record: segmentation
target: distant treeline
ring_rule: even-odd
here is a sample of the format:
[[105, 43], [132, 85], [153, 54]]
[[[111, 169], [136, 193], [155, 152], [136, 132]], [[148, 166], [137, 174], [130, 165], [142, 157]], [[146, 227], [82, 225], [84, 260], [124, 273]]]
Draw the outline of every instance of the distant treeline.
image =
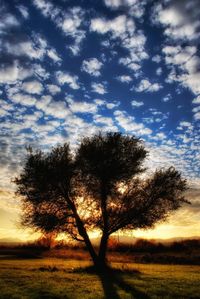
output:
[[121, 243], [111, 239], [110, 241], [109, 248], [110, 251], [127, 252], [149, 252], [154, 253], [158, 252], [177, 251], [182, 251], [194, 249], [199, 250], [200, 248], [200, 239], [189, 239], [177, 241], [169, 242], [160, 242], [149, 240], [144, 239], [140, 239], [136, 240], [133, 244], [129, 243]]
[[[108, 259], [111, 261], [125, 262], [148, 263], [173, 264], [183, 264], [200, 265], [200, 239], [187, 239], [170, 242], [160, 242], [153, 240], [138, 239], [130, 243], [120, 242], [114, 237], [109, 240], [108, 255]], [[53, 239], [43, 237], [36, 241], [22, 244], [0, 244], [0, 259], [7, 257], [26, 258], [34, 258], [51, 257], [82, 260], [88, 260], [90, 258], [84, 244], [73, 242], [56, 241]]]
[[[108, 246], [110, 252], [116, 251], [119, 252], [151, 252], [151, 253], [171, 251], [182, 251], [194, 249], [199, 250], [200, 248], [200, 239], [187, 239], [170, 242], [164, 242], [153, 240], [142, 239], [138, 239], [131, 243], [126, 243], [118, 241], [116, 238], [110, 238]], [[0, 248], [13, 248], [36, 249], [48, 249], [52, 248], [59, 249], [72, 249], [76, 250], [80, 249], [84, 250], [85, 248], [84, 244], [81, 244], [77, 242], [66, 242], [62, 240], [58, 241], [43, 237], [37, 240], [31, 242], [23, 243], [4, 243], [0, 244]]]

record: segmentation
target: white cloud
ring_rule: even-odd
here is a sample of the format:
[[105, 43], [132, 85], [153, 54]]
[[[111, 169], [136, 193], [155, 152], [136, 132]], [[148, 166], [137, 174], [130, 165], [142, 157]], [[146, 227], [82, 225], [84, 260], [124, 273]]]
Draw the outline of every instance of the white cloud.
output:
[[61, 92], [61, 88], [59, 86], [52, 84], [47, 84], [46, 86], [50, 93], [54, 95], [60, 92]]
[[75, 55], [79, 54], [81, 48], [81, 44], [85, 37], [85, 31], [81, 29], [80, 28], [84, 20], [84, 13], [82, 8], [78, 7], [73, 7], [75, 8], [71, 8], [68, 12], [64, 14], [63, 20], [60, 23], [58, 20], [58, 26], [62, 28], [62, 30], [67, 36], [71, 36], [74, 40], [74, 44], [70, 46], [69, 47], [69, 48], [72, 52]]
[[167, 94], [167, 95], [163, 97], [162, 101], [165, 102], [167, 102], [172, 99], [172, 98], [171, 94]]
[[133, 16], [137, 18], [141, 18], [143, 16], [144, 12], [144, 6], [146, 3], [146, 1], [142, 0], [104, 0], [105, 5], [111, 8], [112, 9], [127, 8], [128, 12], [131, 16]]
[[200, 95], [191, 102], [194, 104], [200, 104]]
[[[74, 33], [80, 25], [81, 24], [81, 20], [78, 16], [77, 14], [71, 15], [69, 15], [67, 14], [64, 19], [62, 23], [62, 28], [64, 32], [68, 35], [73, 35]], [[79, 9], [78, 12], [80, 12]]]
[[77, 90], [75, 89], [79, 89], [78, 78], [78, 76], [75, 76], [70, 74], [66, 72], [59, 71], [57, 72], [56, 73], [56, 77], [58, 81], [61, 85], [68, 84], [71, 88]]
[[116, 77], [116, 79], [123, 83], [128, 83], [132, 81], [132, 78], [128, 75], [123, 75]]
[[162, 24], [165, 28], [164, 33], [172, 39], [177, 40], [183, 39], [184, 40], [194, 40], [199, 38], [200, 34], [198, 29], [200, 25], [199, 16], [200, 16], [199, 9], [199, 5], [198, 1], [193, 1], [189, 6], [187, 0], [180, 1], [169, 1], [168, 5], [164, 7], [160, 3], [155, 6], [153, 17], [155, 22]]
[[200, 120], [200, 111], [194, 114], [194, 119], [196, 120]]
[[9, 29], [14, 27], [18, 27], [20, 26], [20, 22], [16, 19], [16, 17], [9, 13], [3, 13], [1, 10], [1, 16], [2, 18], [0, 24], [0, 33], [3, 33], [5, 30], [5, 32]]
[[103, 94], [107, 93], [106, 89], [104, 85], [100, 83], [93, 83], [91, 84], [92, 88], [92, 91], [96, 93], [100, 94], [104, 95]]
[[52, 49], [47, 50], [47, 55], [55, 62], [60, 62], [62, 60], [58, 55], [56, 51], [57, 50], [50, 48]]
[[182, 127], [192, 128], [192, 124], [190, 122], [186, 121], [181, 121], [179, 125]]
[[141, 101], [139, 101], [133, 100], [132, 102], [131, 100], [131, 105], [136, 108], [139, 107], [143, 106], [145, 104]]
[[83, 60], [82, 67], [82, 71], [84, 71], [90, 74], [91, 75], [96, 76], [100, 76], [101, 72], [100, 74], [100, 69], [102, 68], [103, 64], [96, 58], [91, 58], [87, 60]]
[[49, 78], [50, 77], [50, 73], [40, 64], [36, 63], [35, 62], [32, 66], [33, 71], [36, 76], [41, 80], [45, 80]]
[[179, 1], [177, 0], [165, 2], [165, 5], [161, 3], [155, 5], [152, 19], [154, 23], [162, 25], [165, 29], [164, 32], [167, 37], [166, 44], [163, 48], [163, 52], [165, 55], [165, 62], [170, 69], [170, 73], [166, 82], [170, 83], [175, 81], [180, 83], [183, 86], [190, 89], [194, 94], [198, 95], [200, 92], [200, 88], [198, 83], [200, 79], [200, 58], [197, 51], [197, 47], [195, 45], [195, 41], [199, 39], [200, 35], [199, 29], [200, 25], [200, 18], [199, 1], [190, 1], [190, 3], [186, 0]]
[[2, 65], [2, 67], [0, 69], [0, 83], [5, 84], [13, 84], [19, 80], [23, 80], [23, 79], [27, 78], [32, 75], [32, 71], [21, 66], [20, 67], [20, 63], [16, 60], [15, 60], [12, 65]]
[[67, 107], [66, 103], [63, 101], [54, 101], [52, 100], [45, 108], [43, 111], [47, 116], [48, 114], [56, 118], [64, 119], [70, 115], [70, 112], [68, 108]]
[[41, 110], [45, 111], [48, 105], [51, 101], [52, 100], [52, 96], [49, 95], [45, 96], [47, 95], [43, 96], [36, 102], [36, 108]]
[[26, 19], [30, 18], [29, 17], [29, 15], [28, 8], [23, 5], [18, 5], [17, 7], [19, 10], [22, 16]]
[[53, 19], [58, 13], [58, 12], [53, 5], [53, 4], [48, 1], [44, 0], [33, 0], [34, 5], [40, 10], [42, 14], [46, 17], [50, 16]]
[[160, 141], [166, 139], [166, 135], [162, 132], [159, 132], [161, 133], [157, 133], [154, 137], [151, 138], [153, 138]]
[[63, 119], [64, 119], [71, 114], [67, 106], [65, 101], [54, 101], [50, 95], [44, 95], [46, 96], [42, 96], [36, 103], [36, 108], [43, 111], [45, 114], [46, 115], [50, 115], [56, 118]]
[[126, 57], [122, 57], [119, 59], [119, 63], [125, 65], [130, 69], [135, 71], [140, 69], [142, 60], [147, 59], [148, 55], [145, 50], [144, 47], [146, 40], [146, 38], [141, 30], [136, 31], [136, 27], [133, 19], [125, 15], [121, 15], [111, 20], [108, 20], [101, 18], [92, 19], [90, 27], [90, 30], [96, 32], [100, 34], [104, 34], [111, 33], [111, 39], [119, 39], [121, 43], [120, 43], [122, 47], [126, 49], [129, 53]]
[[41, 83], [35, 80], [33, 81], [24, 82], [22, 85], [22, 89], [26, 92], [32, 94], [41, 94], [43, 90], [43, 87]]
[[109, 109], [113, 109], [119, 106], [120, 103], [118, 102], [114, 103], [106, 103], [106, 107]]
[[35, 98], [32, 96], [20, 93], [18, 93], [10, 95], [9, 99], [15, 103], [18, 104], [26, 106], [34, 106], [36, 102], [36, 98]]
[[25, 40], [14, 42], [10, 41], [10, 39], [4, 40], [6, 41], [2, 44], [6, 52], [14, 56], [18, 57], [22, 57], [26, 56], [32, 60], [39, 60], [43, 61], [43, 60], [46, 55], [55, 62], [59, 62], [62, 60], [61, 59], [58, 55], [55, 49], [49, 46], [47, 40], [39, 34], [33, 33], [31, 37], [31, 38]]
[[135, 30], [135, 26], [133, 21], [129, 19], [128, 21], [127, 18], [125, 15], [121, 15], [112, 20], [108, 20], [101, 18], [92, 19], [90, 27], [91, 31], [95, 31], [101, 34], [106, 34], [104, 33], [112, 32], [112, 33], [114, 37], [118, 37], [126, 32], [127, 24], [128, 22], [129, 24], [131, 32]]
[[86, 102], [76, 101], [70, 100], [72, 101], [67, 101], [69, 102], [69, 106], [70, 110], [74, 113], [89, 113], [93, 114], [97, 112], [98, 108], [98, 107], [96, 103], [92, 103]]
[[162, 73], [163, 72], [161, 67], [159, 67], [158, 69], [157, 67], [156, 73], [159, 77]]
[[[179, 46], [165, 46], [162, 51], [165, 55], [165, 60], [166, 64], [170, 66], [171, 70], [171, 73], [169, 74], [168, 81], [170, 82], [177, 81], [181, 83], [184, 87], [188, 88], [195, 94], [199, 94], [200, 92], [200, 88], [199, 84], [200, 76], [199, 68], [200, 66], [200, 59], [196, 54], [198, 49], [194, 46], [185, 46], [187, 47]], [[181, 69], [181, 74], [180, 72]]]
[[109, 126], [109, 127], [113, 127], [114, 125], [113, 119], [109, 117], [105, 117], [101, 115], [98, 114], [94, 116], [94, 122], [97, 123], [98, 123]]
[[[128, 67], [130, 70], [134, 71], [138, 71], [141, 67], [141, 65], [137, 63], [131, 61], [133, 60], [129, 57], [123, 57], [119, 59], [119, 63], [123, 65]], [[137, 61], [140, 59], [135, 57]]]
[[123, 111], [118, 110], [114, 112], [115, 119], [120, 127], [122, 127], [125, 131], [130, 132], [137, 135], [150, 135], [152, 132], [152, 130], [144, 126], [143, 123], [136, 123], [134, 118]]
[[82, 24], [84, 20], [84, 12], [83, 8], [78, 7], [74, 7], [67, 10], [63, 10], [60, 8], [45, 0], [33, 0], [34, 5], [38, 8], [45, 17], [49, 17], [63, 33], [64, 35], [72, 37], [74, 41], [71, 45], [67, 45], [67, 49], [68, 49], [75, 55], [79, 54], [81, 48], [81, 44], [85, 37], [85, 32], [81, 27]]
[[36, 41], [32, 41], [28, 40], [27, 41], [23, 41], [15, 44], [11, 44], [7, 42], [4, 46], [5, 46], [7, 53], [9, 53], [16, 56], [22, 56], [24, 55], [29, 57], [32, 59], [38, 59], [42, 60], [44, 58], [45, 52], [46, 50], [44, 46], [40, 44], [40, 40]]
[[157, 62], [155, 63], [160, 63], [161, 61], [161, 56], [160, 55], [156, 55], [152, 57], [152, 61]]
[[120, 103], [119, 101], [115, 101], [111, 102], [100, 99], [95, 99], [94, 102], [99, 106], [106, 106], [107, 109], [112, 109], [117, 107], [121, 104]]
[[142, 91], [149, 92], [156, 92], [162, 88], [162, 85], [158, 83], [151, 83], [148, 79], [145, 79], [141, 80], [139, 84], [135, 89], [137, 92], [144, 92]]

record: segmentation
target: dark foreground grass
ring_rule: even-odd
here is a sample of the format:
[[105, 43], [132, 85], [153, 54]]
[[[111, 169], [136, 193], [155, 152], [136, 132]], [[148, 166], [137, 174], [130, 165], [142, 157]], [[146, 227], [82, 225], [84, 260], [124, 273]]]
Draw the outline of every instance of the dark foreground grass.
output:
[[130, 298], [146, 299], [151, 298], [172, 298], [189, 299], [200, 298], [200, 266], [165, 265], [139, 264], [127, 263], [129, 264], [118, 263], [112, 265], [117, 271], [101, 274], [97, 274], [89, 268], [86, 268], [90, 265], [88, 261], [66, 260], [51, 258], [43, 259], [23, 259], [19, 260], [13, 259], [0, 259], [0, 298], [25, 298], [29, 299], [36, 298], [46, 298], [50, 299], [55, 298], [86, 299], [105, 298], [107, 299]]

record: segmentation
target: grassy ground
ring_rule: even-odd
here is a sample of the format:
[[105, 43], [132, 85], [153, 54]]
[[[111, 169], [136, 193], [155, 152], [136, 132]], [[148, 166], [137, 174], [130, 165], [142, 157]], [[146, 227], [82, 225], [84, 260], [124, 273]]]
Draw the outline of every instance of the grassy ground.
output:
[[0, 259], [0, 298], [25, 298], [29, 299], [36, 298], [56, 298], [87, 299], [104, 298], [108, 299], [129, 298], [136, 298], [140, 299], [145, 298], [172, 298], [189, 299], [200, 298], [200, 266], [164, 265], [123, 263], [113, 264], [113, 267], [123, 270], [111, 274], [98, 275], [85, 270], [89, 264], [87, 261], [67, 260], [52, 258], [45, 258], [41, 259]]

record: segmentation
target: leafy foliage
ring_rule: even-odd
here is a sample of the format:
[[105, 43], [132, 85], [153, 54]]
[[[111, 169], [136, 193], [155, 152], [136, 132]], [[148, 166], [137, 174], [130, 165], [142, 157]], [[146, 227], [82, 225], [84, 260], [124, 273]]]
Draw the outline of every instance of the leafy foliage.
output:
[[[182, 178], [180, 173], [173, 168], [157, 170], [152, 177], [145, 179], [141, 175], [145, 170], [143, 166], [147, 153], [141, 140], [133, 136], [126, 136], [119, 133], [110, 133], [104, 134], [100, 133], [89, 138], [83, 138], [74, 155], [71, 154], [69, 145], [58, 146], [48, 153], [29, 151], [23, 171], [15, 181], [18, 187], [18, 194], [22, 195], [22, 199], [24, 207], [24, 215], [21, 223], [46, 232], [68, 232], [73, 238], [84, 241], [94, 261], [98, 258], [105, 261], [108, 238], [111, 234], [121, 229], [149, 228], [159, 221], [166, 219], [170, 212], [176, 210], [186, 201], [183, 194], [186, 189], [186, 181]], [[102, 236], [98, 256], [89, 239], [88, 232], [90, 228], [97, 228], [102, 232]]]

